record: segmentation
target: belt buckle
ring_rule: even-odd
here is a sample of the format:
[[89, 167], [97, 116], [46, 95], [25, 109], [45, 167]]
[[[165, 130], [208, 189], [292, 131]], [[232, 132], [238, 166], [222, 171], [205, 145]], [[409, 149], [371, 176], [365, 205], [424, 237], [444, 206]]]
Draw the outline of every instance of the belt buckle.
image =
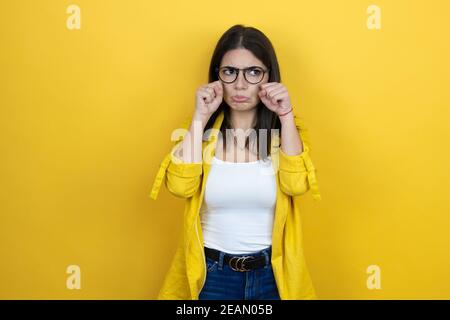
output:
[[[229, 261], [229, 263], [228, 263], [232, 270], [241, 272], [250, 271], [250, 269], [245, 268], [244, 265], [245, 261], [246, 261], [249, 259], [253, 260], [256, 259], [252, 256], [245, 256], [241, 257], [233, 256]], [[234, 267], [232, 263], [234, 259], [237, 259], [234, 265]], [[239, 262], [241, 263], [239, 267]]]

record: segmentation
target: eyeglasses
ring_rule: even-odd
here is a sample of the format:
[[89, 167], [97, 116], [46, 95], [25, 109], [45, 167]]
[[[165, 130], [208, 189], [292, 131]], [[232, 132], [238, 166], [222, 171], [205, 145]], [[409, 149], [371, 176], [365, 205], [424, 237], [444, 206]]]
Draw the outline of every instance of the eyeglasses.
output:
[[267, 72], [271, 69], [264, 70], [263, 68], [256, 66], [252, 66], [247, 68], [241, 69], [229, 66], [225, 66], [223, 67], [217, 67], [215, 68], [218, 75], [219, 79], [225, 83], [233, 83], [238, 77], [240, 71], [242, 70], [244, 75], [245, 80], [251, 84], [256, 84], [262, 81], [266, 72]]

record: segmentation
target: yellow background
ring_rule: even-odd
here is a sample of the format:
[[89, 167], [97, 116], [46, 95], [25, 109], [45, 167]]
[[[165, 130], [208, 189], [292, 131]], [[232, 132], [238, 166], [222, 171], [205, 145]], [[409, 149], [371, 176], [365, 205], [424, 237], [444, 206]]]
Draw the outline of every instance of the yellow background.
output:
[[[302, 216], [307, 262], [320, 299], [337, 299], [450, 298], [449, 137], [450, 75], [449, 2], [445, 0], [419, 1], [359, 1], [189, 1], [25, 0], [0, 2], [0, 56], [0, 299], [155, 299], [180, 236], [184, 202], [162, 189], [157, 202], [148, 197], [159, 163], [171, 147], [170, 134], [194, 109], [195, 89], [206, 82], [211, 52], [222, 33], [237, 22], [259, 28], [272, 40], [279, 58], [283, 82], [288, 89], [297, 115], [303, 116], [310, 131], [313, 157], [323, 201], [314, 202], [309, 192], [303, 198]], [[81, 290], [66, 289], [66, 268], [70, 265], [81, 266]], [[381, 7], [381, 30], [368, 30], [366, 9], [371, 3]], [[68, 5], [77, 4], [81, 9], [81, 30], [69, 30], [66, 25]], [[368, 290], [366, 268], [372, 264], [381, 267], [381, 290]]]

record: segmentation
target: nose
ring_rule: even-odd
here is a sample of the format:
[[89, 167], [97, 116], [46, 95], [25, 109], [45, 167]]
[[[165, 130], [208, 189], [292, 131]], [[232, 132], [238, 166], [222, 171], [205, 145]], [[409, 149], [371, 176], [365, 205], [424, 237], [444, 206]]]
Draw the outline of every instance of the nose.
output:
[[235, 89], [239, 90], [240, 89], [246, 89], [247, 87], [247, 83], [244, 77], [244, 73], [241, 69], [238, 73], [238, 76], [234, 83]]

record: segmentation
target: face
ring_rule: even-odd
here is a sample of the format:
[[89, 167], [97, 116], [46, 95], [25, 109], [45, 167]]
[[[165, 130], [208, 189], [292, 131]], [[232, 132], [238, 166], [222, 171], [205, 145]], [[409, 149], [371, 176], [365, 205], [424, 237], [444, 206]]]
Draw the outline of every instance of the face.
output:
[[[256, 107], [260, 100], [258, 93], [261, 84], [268, 82], [269, 74], [266, 72], [261, 82], [254, 84], [250, 83], [245, 80], [242, 69], [239, 73], [238, 78], [232, 83], [223, 83], [224, 93], [224, 100], [232, 109], [241, 111], [245, 110], [249, 110]], [[229, 51], [223, 56], [220, 67], [228, 66], [241, 69], [256, 66], [266, 70], [267, 68], [259, 59], [254, 56], [252, 52], [246, 49], [234, 49]], [[246, 101], [238, 101], [234, 99], [235, 96], [242, 96], [248, 98]]]

